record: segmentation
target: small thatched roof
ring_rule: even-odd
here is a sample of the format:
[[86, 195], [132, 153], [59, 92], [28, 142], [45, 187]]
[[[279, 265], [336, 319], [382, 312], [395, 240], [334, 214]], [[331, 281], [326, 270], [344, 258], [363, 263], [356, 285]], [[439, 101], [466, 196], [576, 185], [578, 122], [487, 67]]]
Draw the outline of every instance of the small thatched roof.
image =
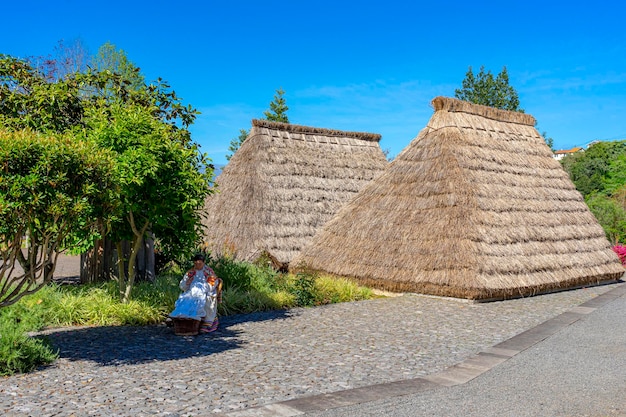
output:
[[292, 267], [307, 267], [340, 276], [351, 277], [367, 285], [393, 291], [407, 291], [473, 299], [501, 299], [616, 280], [624, 271], [597, 221], [537, 130], [533, 116], [471, 104], [454, 99], [439, 97], [432, 100], [435, 112], [428, 124], [375, 181], [371, 182], [326, 225], [303, 252], [292, 261]]
[[366, 184], [382, 172], [388, 162], [379, 146], [380, 134], [348, 132], [258, 120], [253, 120], [253, 126], [249, 135], [216, 180], [218, 192], [208, 198], [206, 203], [205, 242], [212, 254], [233, 254], [237, 259], [254, 260], [265, 251], [278, 264], [287, 264], [310, 240], [320, 227]]

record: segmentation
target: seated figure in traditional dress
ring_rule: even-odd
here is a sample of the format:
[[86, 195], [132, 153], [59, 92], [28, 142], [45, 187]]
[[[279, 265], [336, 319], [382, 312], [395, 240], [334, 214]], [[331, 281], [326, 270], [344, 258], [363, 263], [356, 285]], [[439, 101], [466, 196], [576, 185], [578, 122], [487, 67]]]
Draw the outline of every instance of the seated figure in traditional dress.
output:
[[205, 265], [205, 256], [202, 254], [196, 254], [193, 259], [194, 263], [194, 267], [187, 272], [181, 280], [179, 286], [183, 292], [176, 301], [174, 310], [170, 314], [170, 318], [184, 318], [197, 320], [201, 320], [200, 332], [207, 333], [217, 330], [219, 323], [217, 315], [217, 307], [221, 299], [222, 281], [209, 266]]

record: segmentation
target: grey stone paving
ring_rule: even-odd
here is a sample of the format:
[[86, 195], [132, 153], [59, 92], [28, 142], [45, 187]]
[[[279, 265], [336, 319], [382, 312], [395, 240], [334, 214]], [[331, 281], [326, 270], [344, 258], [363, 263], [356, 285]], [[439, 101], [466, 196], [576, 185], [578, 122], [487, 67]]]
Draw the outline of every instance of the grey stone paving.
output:
[[220, 330], [210, 335], [193, 337], [178, 337], [166, 326], [51, 329], [47, 333], [62, 357], [53, 365], [29, 374], [0, 379], [0, 413], [7, 416], [199, 416], [214, 413], [227, 413], [304, 397], [399, 381], [405, 381], [438, 373], [541, 323], [623, 284], [614, 284], [508, 301], [480, 304], [451, 299], [412, 295], [304, 309], [237, 316], [223, 318]]

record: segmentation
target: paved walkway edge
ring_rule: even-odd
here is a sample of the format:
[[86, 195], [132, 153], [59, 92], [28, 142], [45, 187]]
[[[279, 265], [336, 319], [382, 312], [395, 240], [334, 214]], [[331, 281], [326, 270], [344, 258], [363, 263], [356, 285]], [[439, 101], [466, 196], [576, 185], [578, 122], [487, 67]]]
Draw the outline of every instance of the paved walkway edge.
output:
[[598, 309], [626, 294], [626, 283], [582, 304], [498, 344], [438, 373], [421, 378], [409, 379], [300, 398], [226, 413], [214, 414], [218, 416], [238, 417], [257, 416], [296, 416], [315, 411], [321, 411], [421, 392], [442, 387], [449, 387], [465, 383], [488, 371], [492, 368], [540, 342]]

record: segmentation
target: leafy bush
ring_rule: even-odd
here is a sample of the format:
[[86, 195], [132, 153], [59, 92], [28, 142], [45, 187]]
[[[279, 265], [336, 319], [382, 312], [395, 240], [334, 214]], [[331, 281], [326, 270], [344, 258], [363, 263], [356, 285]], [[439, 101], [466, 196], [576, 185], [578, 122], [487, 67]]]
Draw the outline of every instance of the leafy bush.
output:
[[591, 210], [602, 226], [608, 239], [613, 243], [619, 242], [626, 238], [626, 141], [618, 141], [614, 142], [601, 142], [591, 146], [583, 152], [575, 153], [567, 156], [561, 160], [561, 164], [585, 199]]
[[583, 152], [572, 154], [564, 158], [561, 162], [564, 168], [569, 174], [577, 189], [586, 198], [595, 193], [599, 193], [611, 195], [612, 191], [624, 184], [625, 177], [622, 171], [624, 167], [624, 158], [626, 155], [626, 141], [619, 141], [615, 142], [601, 142], [591, 146]]
[[604, 195], [596, 194], [587, 199], [588, 206], [603, 228], [607, 238], [612, 243], [616, 243], [622, 241], [626, 236], [626, 210], [615, 200]]
[[225, 289], [230, 288], [237, 288], [243, 290], [249, 289], [251, 285], [251, 278], [253, 274], [252, 265], [248, 263], [236, 261], [229, 257], [221, 257], [217, 259], [208, 259], [207, 263], [215, 272], [219, 277], [223, 279]]
[[[112, 213], [115, 203], [113, 195], [115, 189], [113, 161], [111, 151], [100, 149], [93, 143], [68, 136], [40, 135], [27, 130], [16, 132], [7, 131], [0, 126], [0, 164], [3, 168], [0, 178], [0, 253], [5, 265], [0, 271], [0, 288], [0, 307], [11, 305], [25, 295], [34, 293], [52, 280], [51, 270], [43, 266], [55, 259], [56, 255], [65, 249], [79, 249], [97, 233], [97, 219], [107, 219]], [[10, 278], [6, 273], [18, 262], [24, 273], [14, 273]], [[29, 236], [29, 245], [24, 245], [23, 236]]]
[[28, 372], [35, 369], [39, 366], [51, 363], [59, 356], [50, 346], [47, 339], [33, 338], [28, 336], [23, 326], [4, 317], [0, 317], [0, 329], [2, 329], [0, 336], [0, 376], [5, 376], [20, 373]]
[[33, 338], [28, 336], [27, 331], [40, 328], [44, 323], [44, 313], [45, 307], [39, 297], [49, 295], [52, 291], [45, 289], [35, 296], [25, 297], [19, 302], [11, 306], [0, 309], [0, 375], [5, 376], [20, 372], [28, 372], [40, 366], [53, 362], [59, 356], [53, 351], [46, 338]]
[[290, 291], [295, 297], [296, 305], [303, 306], [311, 306], [315, 304], [315, 282], [317, 278], [317, 274], [304, 271], [306, 272], [298, 272], [294, 281], [294, 284]]

